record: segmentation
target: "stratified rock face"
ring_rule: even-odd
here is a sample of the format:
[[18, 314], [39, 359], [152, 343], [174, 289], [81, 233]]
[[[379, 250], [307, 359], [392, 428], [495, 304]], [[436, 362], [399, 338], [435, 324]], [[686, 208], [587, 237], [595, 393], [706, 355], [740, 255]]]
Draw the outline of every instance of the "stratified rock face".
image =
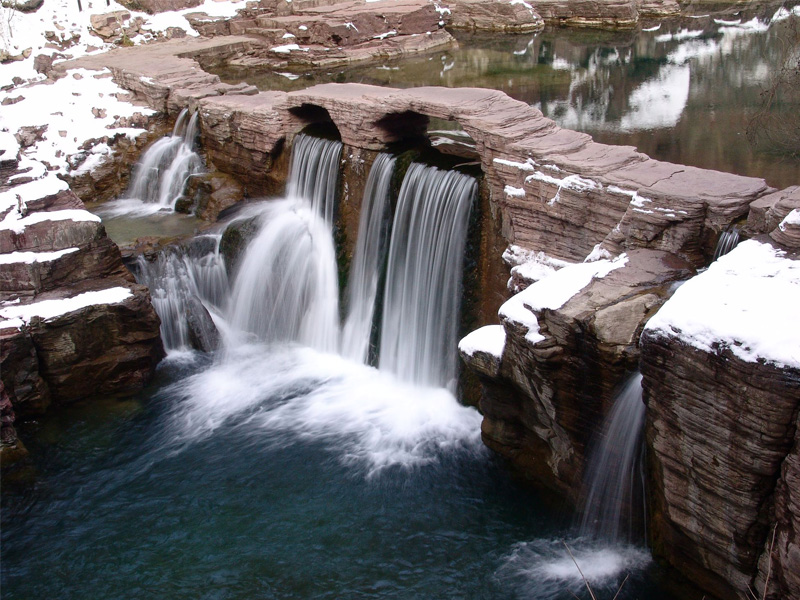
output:
[[449, 12], [449, 26], [458, 29], [516, 32], [536, 31], [544, 27], [544, 21], [530, 3], [511, 0], [506, 1], [486, 2], [479, 0], [455, 0], [444, 4]]
[[151, 305], [148, 290], [138, 285], [124, 266], [117, 246], [107, 238], [99, 218], [87, 212], [79, 199], [58, 179], [52, 183], [35, 181], [12, 188], [0, 195], [0, 372], [2, 380], [1, 414], [4, 466], [22, 454], [15, 451], [14, 419], [41, 415], [52, 402], [69, 402], [99, 394], [126, 393], [140, 389], [152, 374], [163, 353], [159, 332], [159, 320]]
[[460, 353], [468, 365], [483, 375], [486, 384], [480, 406], [484, 416], [482, 427], [483, 439], [489, 447], [509, 458], [532, 477], [574, 498], [582, 478], [586, 445], [610, 405], [617, 385], [637, 366], [637, 342], [644, 323], [670, 294], [670, 282], [688, 277], [692, 267], [677, 257], [657, 251], [637, 250], [615, 261], [605, 260], [568, 266], [530, 286], [503, 305], [500, 312], [505, 341], [499, 368], [489, 359], [493, 353], [474, 344], [471, 352]]
[[[787, 491], [774, 500], [775, 485], [783, 464], [795, 441], [800, 395], [800, 319], [796, 319], [800, 298], [800, 264], [770, 246], [750, 240], [715, 262], [707, 271], [683, 285], [646, 326], [641, 343], [641, 367], [648, 414], [647, 440], [651, 470], [652, 516], [650, 527], [654, 550], [714, 596], [745, 598], [756, 574], [758, 558], [767, 541], [773, 504], [780, 516], [784, 565], [797, 564], [789, 553], [797, 524], [795, 498]], [[785, 486], [795, 477], [791, 460], [784, 464]]]
[[766, 542], [759, 564], [759, 574], [754, 587], [760, 598], [766, 584], [768, 591], [765, 597], [771, 600], [779, 600], [789, 598], [800, 598], [800, 428], [799, 426], [794, 447], [785, 460], [781, 469], [781, 478], [776, 486], [775, 499], [775, 520]]

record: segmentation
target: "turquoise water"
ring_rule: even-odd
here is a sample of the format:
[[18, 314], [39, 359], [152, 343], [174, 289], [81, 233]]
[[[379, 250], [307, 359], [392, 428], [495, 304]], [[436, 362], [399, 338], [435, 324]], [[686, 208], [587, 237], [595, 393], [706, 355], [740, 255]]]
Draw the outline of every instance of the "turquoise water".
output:
[[458, 405], [445, 391], [410, 388], [372, 369], [300, 348], [243, 347], [226, 359], [184, 354], [163, 364], [153, 387], [135, 400], [105, 400], [71, 407], [27, 429], [26, 440], [37, 462], [33, 485], [4, 487], [2, 498], [2, 587], [4, 599], [49, 598], [107, 599], [112, 598], [571, 598], [570, 591], [588, 597], [563, 545], [565, 539], [599, 594], [611, 597], [624, 576], [631, 575], [619, 598], [673, 598], [661, 589], [666, 578], [641, 549], [591, 547], [571, 534], [571, 515], [547, 504], [538, 494], [514, 482], [477, 439], [475, 411]]

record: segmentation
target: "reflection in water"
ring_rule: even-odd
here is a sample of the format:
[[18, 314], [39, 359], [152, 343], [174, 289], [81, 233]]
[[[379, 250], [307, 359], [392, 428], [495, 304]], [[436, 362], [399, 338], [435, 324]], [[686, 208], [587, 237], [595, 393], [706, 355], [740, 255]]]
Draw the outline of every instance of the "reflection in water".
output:
[[732, 8], [715, 15], [675, 19], [639, 31], [618, 32], [547, 30], [535, 36], [528, 34], [496, 36], [458, 33], [460, 47], [381, 64], [299, 74], [291, 80], [284, 74], [227, 71], [219, 74], [227, 81], [246, 79], [264, 89], [295, 90], [330, 81], [355, 82], [398, 87], [429, 85], [489, 87], [535, 106], [562, 126], [589, 133], [599, 142], [631, 145], [657, 159], [765, 178], [769, 184], [780, 188], [800, 182], [800, 160], [753, 151], [745, 137], [746, 126], [760, 105], [762, 93], [779, 65], [793, 27], [800, 25], [800, 6], [774, 4], [767, 7], [742, 9]]

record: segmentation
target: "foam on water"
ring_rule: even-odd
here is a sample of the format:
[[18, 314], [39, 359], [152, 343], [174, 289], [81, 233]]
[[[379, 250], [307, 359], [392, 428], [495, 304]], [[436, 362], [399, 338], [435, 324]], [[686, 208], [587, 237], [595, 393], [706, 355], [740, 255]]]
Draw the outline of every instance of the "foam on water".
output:
[[542, 539], [516, 544], [498, 572], [498, 576], [519, 589], [522, 594], [542, 599], [562, 597], [566, 591], [568, 595], [578, 594], [585, 586], [584, 576], [595, 593], [609, 591], [613, 595], [622, 584], [627, 575], [634, 578], [652, 563], [650, 555], [644, 548], [626, 545], [599, 544], [584, 538], [575, 538], [570, 540]]
[[414, 467], [432, 462], [443, 452], [463, 450], [483, 452], [480, 442], [480, 416], [474, 409], [462, 406], [446, 389], [417, 387], [401, 382], [391, 375], [332, 354], [326, 354], [302, 347], [284, 346], [242, 345], [231, 351], [225, 359], [206, 370], [174, 385], [171, 392], [182, 399], [175, 420], [180, 440], [189, 443], [232, 427], [252, 433], [259, 443], [286, 445], [305, 438], [327, 441], [341, 461], [365, 469], [370, 475], [390, 466]]

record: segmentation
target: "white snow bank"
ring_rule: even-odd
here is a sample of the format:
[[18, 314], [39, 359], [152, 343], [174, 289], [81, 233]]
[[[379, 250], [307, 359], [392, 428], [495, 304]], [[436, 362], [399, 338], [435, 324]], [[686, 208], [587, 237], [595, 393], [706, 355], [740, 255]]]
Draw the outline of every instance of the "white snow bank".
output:
[[33, 252], [29, 251], [15, 252], [4, 254], [0, 254], [0, 265], [6, 264], [23, 263], [29, 264], [36, 263], [51, 262], [65, 255], [76, 252], [80, 249], [76, 247], [52, 252]]
[[526, 339], [533, 344], [545, 339], [539, 332], [538, 320], [534, 312], [546, 309], [557, 310], [596, 278], [603, 278], [609, 273], [626, 265], [628, 261], [628, 257], [624, 254], [613, 260], [601, 260], [593, 262], [572, 264], [533, 284], [504, 303], [499, 310], [499, 315], [502, 320], [513, 322], [527, 328]]
[[477, 352], [482, 352], [490, 355], [500, 360], [505, 346], [506, 335], [505, 330], [502, 325], [489, 325], [480, 328], [472, 332], [466, 336], [460, 341], [458, 346], [460, 351], [467, 355], [472, 356]]
[[750, 240], [741, 243], [733, 251], [717, 260], [704, 272], [683, 284], [647, 324], [645, 330], [656, 335], [675, 337], [700, 350], [712, 353], [726, 347], [740, 359], [749, 362], [763, 360], [781, 366], [800, 368], [800, 262], [785, 258], [785, 254], [769, 245]]
[[[128, 288], [116, 287], [103, 290], [83, 293], [70, 298], [55, 300], [47, 300], [25, 305], [16, 305], [0, 308], [0, 318], [16, 323], [28, 323], [35, 317], [49, 320], [60, 316], [92, 305], [115, 304], [123, 302], [133, 294]], [[2, 327], [9, 327], [9, 322], [2, 323]]]

